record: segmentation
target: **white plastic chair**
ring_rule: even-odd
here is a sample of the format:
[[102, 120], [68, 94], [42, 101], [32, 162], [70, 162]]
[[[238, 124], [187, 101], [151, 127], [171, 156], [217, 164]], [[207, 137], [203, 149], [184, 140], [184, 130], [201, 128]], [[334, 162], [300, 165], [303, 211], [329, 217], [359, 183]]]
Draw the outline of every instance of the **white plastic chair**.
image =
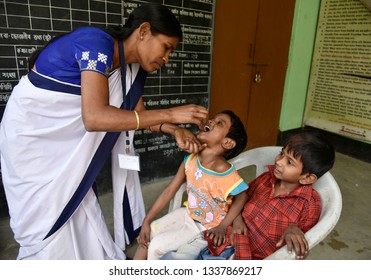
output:
[[[318, 192], [321, 198], [322, 206], [321, 216], [317, 224], [305, 234], [307, 240], [309, 245], [309, 249], [311, 249], [324, 239], [332, 230], [339, 220], [342, 208], [342, 196], [338, 185], [330, 172], [327, 172], [313, 184], [314, 189]], [[282, 147], [276, 146], [266, 146], [252, 149], [244, 152], [230, 160], [237, 170], [253, 165], [256, 165], [256, 177], [268, 170], [264, 167], [269, 164], [273, 164], [275, 156], [279, 153]], [[289, 254], [285, 245], [265, 259], [271, 260], [275, 259], [282, 260], [286, 260], [295, 259], [295, 253]], [[183, 195], [186, 189], [185, 183], [183, 184], [176, 194], [174, 198], [170, 203], [169, 212], [181, 207], [183, 199]]]

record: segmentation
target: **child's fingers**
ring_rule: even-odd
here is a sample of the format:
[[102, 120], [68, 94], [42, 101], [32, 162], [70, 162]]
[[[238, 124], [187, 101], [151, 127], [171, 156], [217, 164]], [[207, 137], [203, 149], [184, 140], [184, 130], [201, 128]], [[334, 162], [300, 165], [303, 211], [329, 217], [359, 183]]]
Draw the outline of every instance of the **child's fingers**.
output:
[[216, 235], [214, 239], [213, 238], [214, 246], [218, 246], [217, 247], [221, 245], [225, 242], [225, 235], [221, 234], [222, 235]]

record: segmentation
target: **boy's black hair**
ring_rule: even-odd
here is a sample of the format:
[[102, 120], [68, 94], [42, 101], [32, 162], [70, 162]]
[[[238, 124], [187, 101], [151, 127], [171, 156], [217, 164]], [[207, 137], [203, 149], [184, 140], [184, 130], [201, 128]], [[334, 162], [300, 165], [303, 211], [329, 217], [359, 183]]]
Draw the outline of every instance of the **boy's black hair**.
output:
[[242, 152], [245, 148], [247, 144], [248, 138], [247, 133], [243, 124], [239, 117], [232, 111], [230, 110], [225, 110], [219, 113], [224, 114], [226, 114], [230, 117], [231, 121], [231, 126], [228, 133], [226, 137], [233, 139], [236, 143], [235, 147], [232, 149], [227, 151], [224, 155], [224, 156], [227, 160], [232, 158], [236, 156]]
[[303, 130], [290, 136], [287, 140], [284, 146], [288, 152], [292, 152], [295, 158], [299, 158], [303, 164], [302, 174], [309, 173], [313, 173], [319, 178], [333, 167], [335, 159], [335, 150], [333, 146], [323, 134], [316, 130], [308, 129]]

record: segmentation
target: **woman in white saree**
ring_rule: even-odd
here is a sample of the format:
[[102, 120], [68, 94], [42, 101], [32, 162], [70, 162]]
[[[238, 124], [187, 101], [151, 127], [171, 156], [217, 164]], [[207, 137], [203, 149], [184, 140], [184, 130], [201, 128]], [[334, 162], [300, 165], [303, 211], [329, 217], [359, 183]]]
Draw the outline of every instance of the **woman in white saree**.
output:
[[[182, 37], [181, 26], [170, 10], [159, 4], [144, 4], [132, 12], [124, 26], [110, 32], [91, 27], [83, 27], [54, 39], [30, 60], [30, 72], [22, 78], [13, 91], [7, 104], [1, 124], [0, 135], [1, 169], [9, 210], [11, 227], [20, 246], [18, 259], [125, 259], [124, 248], [138, 233], [145, 213], [137, 170], [119, 168], [119, 156], [134, 156], [133, 137], [135, 129], [147, 129], [174, 135], [180, 149], [195, 153], [202, 148], [191, 132], [176, 125], [182, 123], [193, 123], [200, 126], [207, 118], [208, 111], [203, 107], [191, 104], [174, 108], [158, 110], [145, 110], [141, 96], [147, 72], [158, 70], [166, 63]], [[111, 237], [92, 186], [104, 163], [112, 151], [115, 242]], [[129, 210], [124, 210], [122, 205], [129, 206]]]

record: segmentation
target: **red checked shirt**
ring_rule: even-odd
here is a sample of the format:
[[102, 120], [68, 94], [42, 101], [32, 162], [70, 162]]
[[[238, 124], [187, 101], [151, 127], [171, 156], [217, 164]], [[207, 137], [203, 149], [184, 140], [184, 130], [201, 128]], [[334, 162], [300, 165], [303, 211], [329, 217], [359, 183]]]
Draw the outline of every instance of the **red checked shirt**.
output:
[[[289, 193], [273, 197], [274, 190], [274, 186], [277, 180], [273, 174], [274, 166], [268, 166], [269, 171], [263, 174], [251, 182], [247, 191], [248, 199], [243, 210], [242, 215], [248, 229], [248, 235], [242, 235], [234, 234], [235, 248], [235, 259], [263, 259], [277, 250], [276, 244], [282, 236], [284, 232], [291, 223], [297, 226], [305, 233], [317, 223], [321, 212], [321, 203], [319, 194], [312, 188], [312, 185], [303, 185]], [[229, 245], [229, 237], [222, 247], [213, 248], [209, 239], [209, 248], [212, 254], [214, 253], [218, 254], [224, 248]], [[227, 238], [233, 229], [229, 226]]]

